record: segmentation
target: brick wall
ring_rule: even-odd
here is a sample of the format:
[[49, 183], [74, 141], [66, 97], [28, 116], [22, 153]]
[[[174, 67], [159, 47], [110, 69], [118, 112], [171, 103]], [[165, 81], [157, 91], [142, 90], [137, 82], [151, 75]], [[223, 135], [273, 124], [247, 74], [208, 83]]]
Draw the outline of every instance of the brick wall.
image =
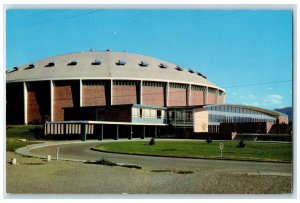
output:
[[224, 94], [222, 93], [223, 94], [219, 94], [218, 100], [218, 104], [223, 104], [224, 102]]
[[23, 124], [25, 123], [24, 118], [24, 98], [23, 83], [21, 82], [19, 83], [7, 83], [6, 86], [6, 123], [9, 124]]
[[187, 89], [175, 88], [169, 87], [169, 95], [168, 106], [187, 106]]
[[204, 91], [195, 90], [191, 90], [191, 104], [189, 105], [203, 105], [204, 103]]
[[82, 105], [85, 106], [93, 106], [102, 105], [106, 105], [107, 101], [108, 98], [106, 97], [105, 90], [105, 84], [103, 83], [99, 83], [101, 84], [96, 84], [82, 85]]
[[42, 123], [45, 121], [46, 117], [50, 118], [51, 114], [51, 101], [50, 96], [51, 98], [50, 91], [50, 82], [48, 81], [42, 81], [40, 82], [28, 82], [27, 89], [27, 119], [29, 124], [31, 123], [35, 124], [36, 123]]
[[143, 105], [163, 106], [165, 106], [165, 92], [164, 87], [159, 87], [143, 86], [143, 88], [142, 93], [143, 91], [142, 97], [143, 101], [142, 102]]
[[79, 81], [55, 81], [54, 84], [54, 120], [57, 121], [64, 120], [64, 113], [63, 108], [66, 107], [75, 107], [79, 106]]
[[288, 116], [279, 116], [278, 119], [278, 123], [281, 124], [288, 124]]
[[138, 86], [136, 85], [113, 85], [113, 96], [112, 101], [113, 99], [113, 105], [124, 104], [138, 104], [138, 94], [137, 96], [138, 90], [137, 92]]
[[216, 93], [214, 92], [208, 92], [208, 101], [207, 99], [208, 104], [216, 104], [216, 98], [217, 100], [216, 96]]

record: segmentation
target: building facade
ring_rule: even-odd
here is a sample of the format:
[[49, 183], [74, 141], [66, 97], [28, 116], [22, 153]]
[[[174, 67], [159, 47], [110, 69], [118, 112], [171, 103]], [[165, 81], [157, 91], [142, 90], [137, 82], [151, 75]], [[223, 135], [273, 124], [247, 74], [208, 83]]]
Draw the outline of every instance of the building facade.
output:
[[[57, 56], [45, 59], [8, 70], [6, 76], [6, 124], [34, 124], [53, 123], [54, 127], [44, 128], [52, 134], [72, 133], [82, 131], [82, 126], [77, 123], [80, 121], [91, 122], [88, 132], [103, 132], [105, 126], [115, 126], [114, 130], [122, 126], [129, 135], [133, 134], [132, 127], [139, 129], [137, 134], [146, 133], [156, 135], [161, 134], [172, 135], [174, 130], [184, 128], [184, 132], [202, 133], [213, 132], [218, 133], [222, 129], [229, 129], [233, 131], [237, 129], [236, 125], [248, 123], [280, 123], [287, 122], [287, 116], [276, 112], [257, 108], [238, 105], [225, 105], [226, 92], [207, 79], [203, 74], [170, 62], [147, 56], [123, 52], [114, 52], [110, 50], [104, 51], [88, 51]], [[73, 127], [62, 126], [64, 122], [73, 122]], [[236, 123], [235, 128], [229, 127], [230, 123]]]

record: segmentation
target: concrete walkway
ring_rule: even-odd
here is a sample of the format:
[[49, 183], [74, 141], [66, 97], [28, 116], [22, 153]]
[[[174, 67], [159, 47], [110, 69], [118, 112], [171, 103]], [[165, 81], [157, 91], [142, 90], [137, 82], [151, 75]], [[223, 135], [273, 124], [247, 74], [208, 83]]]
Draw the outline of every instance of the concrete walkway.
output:
[[[132, 139], [130, 140], [126, 139], [112, 140], [101, 140], [103, 141], [96, 140], [78, 141], [80, 140], [61, 141], [46, 141], [42, 143], [37, 144], [29, 145], [25, 147], [19, 148], [16, 151], [16, 153], [26, 156], [38, 158], [46, 158], [45, 155], [38, 154], [31, 151], [32, 150], [45, 147], [49, 147], [56, 146], [77, 144], [98, 143], [120, 142], [131, 141], [136, 140], [134, 141], [138, 141], [142, 139], [136, 138], [136, 139]], [[77, 161], [84, 162], [89, 160], [76, 159], [64, 158], [60, 158], [60, 160], [75, 161]], [[151, 140], [149, 139], [143, 139], [146, 140]]]
[[[86, 162], [87, 161], [96, 161], [104, 158], [117, 163], [122, 163], [138, 165], [149, 170], [174, 170], [175, 168], [178, 170], [202, 170], [202, 168], [220, 171], [227, 173], [256, 174], [264, 174], [280, 176], [292, 176], [292, 163], [260, 162], [248, 161], [226, 160], [200, 159], [182, 158], [162, 157], [146, 156], [121, 154], [101, 152], [90, 150], [93, 147], [102, 143], [113, 142], [120, 142], [133, 141], [126, 139], [121, 139], [119, 140], [106, 140], [102, 141], [94, 140], [84, 141], [86, 142], [78, 141], [46, 142], [44, 143], [31, 145], [18, 149], [16, 152], [23, 155], [45, 159], [47, 155], [51, 155], [52, 159], [56, 159], [57, 146], [59, 149], [59, 160]], [[135, 141], [142, 140], [138, 138], [133, 140]], [[147, 138], [146, 141], [151, 140]]]

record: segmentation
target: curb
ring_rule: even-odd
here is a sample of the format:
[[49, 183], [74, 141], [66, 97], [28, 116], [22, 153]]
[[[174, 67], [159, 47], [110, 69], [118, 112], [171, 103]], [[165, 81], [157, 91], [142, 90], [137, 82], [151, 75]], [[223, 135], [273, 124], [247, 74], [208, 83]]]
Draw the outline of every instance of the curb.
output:
[[[66, 142], [67, 141], [63, 141], [61, 142], [46, 142], [39, 144], [28, 145], [24, 147], [20, 148], [18, 148], [15, 152], [19, 154], [27, 157], [31, 157], [44, 159], [47, 157], [44, 155], [40, 155], [32, 153], [29, 151], [31, 150], [39, 148], [51, 146], [68, 144], [72, 144], [89, 143], [89, 142], [76, 141]], [[91, 160], [74, 159], [68, 158], [58, 158], [60, 159], [53, 158], [52, 160], [70, 161], [74, 162], [93, 163], [97, 161]], [[123, 167], [131, 168], [142, 169], [142, 166], [136, 165], [137, 164], [121, 163], [116, 163], [116, 166]], [[90, 142], [91, 143], [95, 142], [96, 143], [98, 141], [90, 141]], [[109, 141], [108, 141], [106, 142], [111, 142]]]
[[[47, 141], [43, 143], [39, 144], [27, 145], [26, 147], [18, 148], [15, 152], [24, 156], [30, 157], [41, 158], [45, 159], [45, 156], [32, 153], [29, 151], [31, 150], [44, 147], [59, 145], [71, 144], [100, 143], [104, 143], [115, 142], [116, 140], [111, 140], [102, 141], [96, 140], [86, 141], [82, 141], [74, 140], [76, 141], [71, 141], [51, 142]], [[181, 156], [163, 155], [155, 155], [143, 154], [135, 153], [117, 152], [113, 152], [94, 148], [90, 148], [91, 150], [96, 151], [107, 153], [120, 154], [131, 155], [144, 156], [157, 157], [178, 158], [200, 159], [211, 160], [223, 160], [238, 161], [259, 162], [280, 163], [292, 163], [292, 161], [282, 161], [262, 160], [256, 160], [238, 159], [226, 158], [222, 158], [214, 157], [216, 158], [198, 157]], [[90, 160], [71, 159], [67, 158], [59, 158], [59, 160], [68, 161], [86, 162]], [[117, 142], [128, 141], [135, 141], [133, 140], [123, 139], [125, 140], [117, 140], [117, 141]], [[165, 139], [161, 139], [162, 142]], [[57, 159], [52, 159], [55, 160]]]
[[196, 159], [213, 160], [217, 160], [240, 161], [255, 162], [259, 162], [276, 163], [293, 163], [290, 161], [281, 161], [263, 160], [256, 160], [240, 159], [224, 158], [220, 158], [214, 157], [216, 158], [200, 157], [180, 156], [166, 155], [159, 155], [151, 154], [153, 155], [147, 154], [133, 153], [119, 152], [115, 152], [98, 149], [94, 148], [89, 148], [94, 151], [99, 151], [99, 152], [116, 154], [133, 155], [141, 156], [158, 157], [175, 158], [179, 158]]

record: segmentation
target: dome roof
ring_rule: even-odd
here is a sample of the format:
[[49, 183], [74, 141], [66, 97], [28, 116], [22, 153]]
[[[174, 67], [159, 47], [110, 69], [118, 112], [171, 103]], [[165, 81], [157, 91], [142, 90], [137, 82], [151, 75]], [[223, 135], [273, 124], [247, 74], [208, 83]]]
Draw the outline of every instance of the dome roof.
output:
[[207, 86], [220, 89], [211, 82], [202, 74], [189, 69], [185, 69], [175, 64], [152, 57], [124, 52], [113, 52], [109, 50], [105, 51], [91, 51], [74, 53], [52, 57], [38, 61], [32, 64], [27, 64], [7, 72], [6, 77], [6, 82], [32, 81], [49, 80], [87, 79], [115, 79], [134, 80], [157, 81], [165, 81], [183, 83], [189, 83], [199, 85]]

